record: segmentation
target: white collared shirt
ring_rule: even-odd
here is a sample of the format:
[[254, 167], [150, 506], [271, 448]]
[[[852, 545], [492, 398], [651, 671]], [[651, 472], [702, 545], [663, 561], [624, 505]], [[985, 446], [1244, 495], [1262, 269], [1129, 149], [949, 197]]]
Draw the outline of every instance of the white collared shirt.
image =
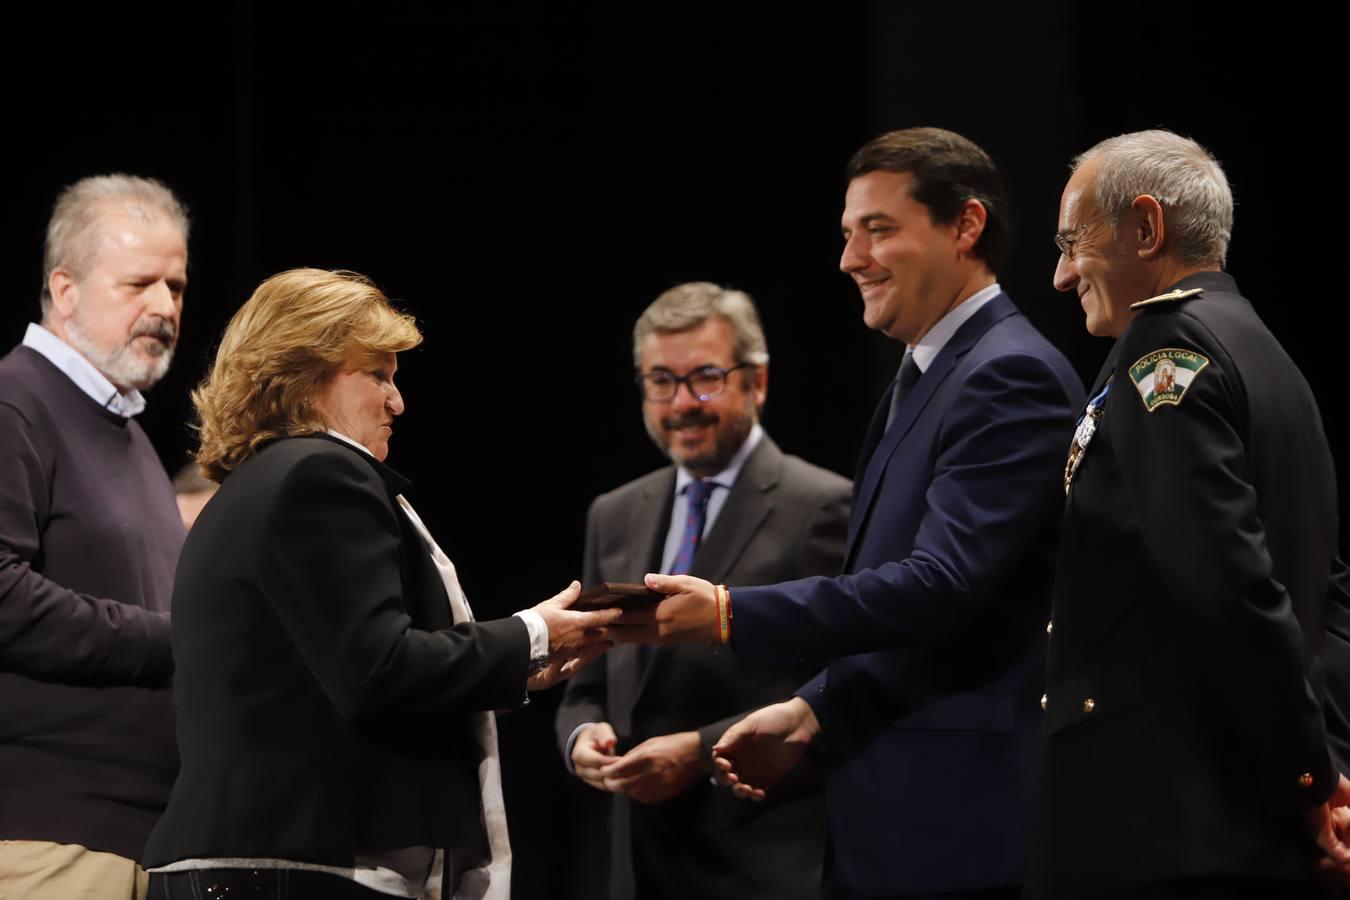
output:
[[995, 283], [973, 294], [948, 312], [915, 344], [911, 348], [915, 363], [921, 372], [926, 371], [941, 350], [965, 322], [1001, 292], [1000, 284]]
[[39, 324], [30, 322], [21, 344], [45, 357], [100, 406], [126, 418], [130, 418], [142, 412], [146, 405], [143, 395], [136, 389], [123, 393], [84, 356], [56, 335]]
[[[762, 426], [756, 423], [742, 445], [724, 469], [706, 480], [716, 485], [709, 495], [703, 530], [703, 534], [709, 533], [742, 469], [747, 459], [764, 436]], [[681, 465], [676, 471], [675, 496], [662, 559], [661, 572], [668, 572], [678, 551], [683, 535], [688, 509], [687, 487], [696, 477]]]

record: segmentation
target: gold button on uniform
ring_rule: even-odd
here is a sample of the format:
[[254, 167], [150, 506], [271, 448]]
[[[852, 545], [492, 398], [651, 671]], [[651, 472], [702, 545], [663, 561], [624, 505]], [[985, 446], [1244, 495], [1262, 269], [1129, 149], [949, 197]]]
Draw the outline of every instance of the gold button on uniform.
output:
[[1047, 635], [1052, 634], [1053, 626], [1053, 620], [1047, 622], [1046, 631]]
[[1093, 698], [1089, 697], [1084, 700], [1082, 706], [1084, 713], [1091, 713], [1095, 708], [1095, 702]]
[[1303, 788], [1308, 788], [1312, 786], [1314, 781], [1313, 776], [1309, 773], [1305, 773], [1298, 777], [1298, 785]]
[[1040, 705], [1042, 710], [1046, 710], [1048, 703], [1048, 699], [1047, 695], [1043, 694], [1040, 700]]

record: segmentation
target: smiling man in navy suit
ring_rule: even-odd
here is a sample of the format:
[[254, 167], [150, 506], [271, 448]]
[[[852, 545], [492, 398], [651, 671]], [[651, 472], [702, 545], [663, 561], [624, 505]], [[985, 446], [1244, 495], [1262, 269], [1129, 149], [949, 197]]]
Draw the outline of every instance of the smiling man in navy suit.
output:
[[840, 267], [860, 287], [866, 325], [907, 345], [899, 374], [877, 408], [859, 460], [844, 572], [765, 587], [724, 589], [688, 576], [648, 576], [648, 585], [668, 595], [646, 622], [630, 613], [631, 637], [664, 642], [728, 640], [737, 656], [759, 665], [787, 665], [806, 657], [829, 665], [788, 701], [761, 709], [729, 729], [715, 747], [723, 777], [739, 796], [760, 799], [813, 746], [825, 766], [830, 842], [825, 894], [831, 897], [1016, 897], [1022, 879], [1037, 781], [1047, 613], [1065, 445], [1084, 393], [1068, 362], [1023, 317], [997, 283], [996, 273], [1008, 236], [1006, 200], [998, 172], [986, 153], [963, 136], [932, 127], [884, 133], [860, 149], [849, 164]]

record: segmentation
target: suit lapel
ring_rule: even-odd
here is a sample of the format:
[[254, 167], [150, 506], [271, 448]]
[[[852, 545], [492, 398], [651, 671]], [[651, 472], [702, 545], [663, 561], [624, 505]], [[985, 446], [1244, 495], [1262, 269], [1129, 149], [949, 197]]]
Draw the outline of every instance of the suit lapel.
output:
[[783, 454], [766, 435], [748, 458], [737, 479], [731, 488], [713, 528], [706, 535], [693, 560], [690, 574], [717, 583], [723, 582], [773, 509], [772, 492], [781, 475]]
[[631, 542], [624, 550], [626, 558], [639, 566], [624, 577], [638, 583], [647, 572], [656, 572], [660, 569], [674, 498], [675, 468], [670, 466], [663, 477], [645, 488], [639, 502], [630, 508], [628, 525]]
[[[881, 435], [863, 469], [861, 478], [856, 482], [844, 571], [850, 571], [862, 526], [872, 505], [889, 461], [941, 385], [966, 353], [995, 323], [1015, 313], [1016, 309], [1006, 294], [1000, 293], [963, 324], [942, 349], [908, 394], [904, 397], [890, 428]], [[879, 418], [883, 429], [891, 394], [888, 390], [874, 417], [874, 428]]]
[[453, 623], [450, 611], [449, 597], [430, 551], [421, 534], [402, 509], [397, 498], [407, 492], [413, 484], [408, 479], [367, 453], [363, 453], [345, 441], [325, 433], [319, 432], [308, 436], [326, 441], [348, 449], [372, 467], [382, 480], [399, 524], [401, 539], [399, 546], [400, 566], [410, 587], [405, 593], [404, 601], [416, 628], [428, 630], [437, 630], [450, 627]]
[[862, 445], [854, 475], [855, 496], [852, 508], [857, 509], [856, 496], [856, 489], [862, 482], [866, 473], [866, 468], [885, 432], [886, 421], [892, 396], [896, 388], [896, 378], [893, 377], [874, 411], [873, 416]]
[[405, 494], [412, 485], [412, 482], [368, 453], [359, 450], [346, 441], [329, 434], [321, 432], [317, 432], [307, 436], [308, 437], [320, 439], [346, 448], [355, 453], [373, 468], [385, 484], [391, 498], [401, 494]]
[[[694, 557], [688, 574], [716, 583], [724, 581], [773, 509], [772, 492], [781, 474], [783, 454], [766, 434], [750, 455], [730, 491], [712, 528], [706, 533]], [[640, 701], [650, 683], [661, 676], [671, 660], [680, 650], [675, 647], [655, 647], [641, 676], [635, 700]]]
[[[655, 480], [644, 489], [637, 502], [629, 505], [626, 532], [628, 541], [621, 551], [622, 557], [628, 561], [621, 577], [624, 581], [639, 582], [646, 573], [660, 571], [665, 540], [669, 528], [675, 480], [675, 468], [668, 467], [665, 477]], [[632, 734], [632, 710], [640, 691], [638, 647], [621, 643], [606, 654], [612, 724], [620, 735]], [[644, 685], [653, 667], [649, 664], [641, 675]]]

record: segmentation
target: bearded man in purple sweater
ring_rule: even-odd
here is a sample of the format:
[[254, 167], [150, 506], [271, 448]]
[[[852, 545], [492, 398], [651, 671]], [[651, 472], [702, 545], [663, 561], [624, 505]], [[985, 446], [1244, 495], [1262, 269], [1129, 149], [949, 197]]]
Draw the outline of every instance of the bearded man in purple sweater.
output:
[[174, 569], [184, 534], [169, 480], [147, 437], [132, 418], [146, 406], [141, 393], [165, 375], [176, 343], [186, 278], [188, 221], [183, 206], [162, 183], [137, 177], [115, 175], [84, 178], [60, 194], [46, 232], [41, 325], [30, 325], [21, 345], [0, 360], [0, 897], [144, 898], [147, 878], [134, 862], [167, 800], [178, 765], [174, 734], [168, 611]]

